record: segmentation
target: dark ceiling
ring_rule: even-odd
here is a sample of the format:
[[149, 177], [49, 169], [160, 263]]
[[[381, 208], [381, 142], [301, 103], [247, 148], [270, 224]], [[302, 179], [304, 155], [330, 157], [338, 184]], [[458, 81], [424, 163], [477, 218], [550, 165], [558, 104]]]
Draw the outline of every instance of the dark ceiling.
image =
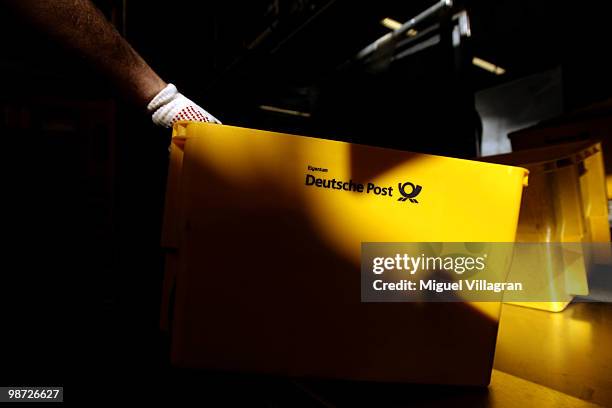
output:
[[[177, 0], [170, 2], [141, 2], [126, 0], [97, 0], [98, 4], [110, 15], [114, 11], [116, 20], [132, 43], [164, 78], [175, 83], [188, 94], [201, 100], [215, 112], [224, 117], [231, 117], [234, 106], [312, 97], [310, 93], [313, 85], [333, 75], [337, 67], [360, 49], [388, 31], [379, 21], [386, 16], [403, 22], [432, 4], [434, 0], [417, 0], [411, 1], [381, 0], [361, 2], [346, 0], [226, 0], [222, 2]], [[610, 75], [612, 65], [608, 56], [612, 37], [608, 2], [600, 1], [562, 2], [550, 0], [457, 0], [454, 7], [467, 9], [471, 19], [472, 32], [471, 45], [473, 54], [505, 68], [507, 74], [498, 76], [474, 67], [469, 78], [469, 88], [477, 90], [561, 65], [563, 71], [566, 109], [570, 110], [602, 99], [612, 94]], [[3, 48], [2, 69], [34, 77], [63, 77], [75, 84], [75, 92], [94, 89], [102, 93], [108, 92], [102, 81], [90, 81], [94, 74], [77, 59], [35, 33], [16, 19], [2, 15]], [[12, 40], [17, 34], [21, 40], [17, 43]], [[124, 4], [125, 20], [120, 16]]]
[[[268, 83], [272, 86], [287, 83], [297, 86], [306, 85], [331, 72], [337, 65], [389, 30], [379, 24], [384, 16], [404, 21], [433, 4], [434, 0], [401, 2], [390, 0], [359, 2], [346, 0], [242, 1], [229, 0], [222, 2], [173, 2], [177, 7], [169, 8], [166, 3], [144, 4], [129, 1], [127, 35], [170, 76], [184, 77], [186, 83], [197, 89], [226, 89], [239, 78]], [[506, 74], [498, 77], [479, 69], [474, 69], [473, 88], [478, 89], [561, 65], [585, 82], [588, 89], [593, 79], [606, 80], [611, 67], [607, 55], [612, 37], [606, 3], [602, 1], [562, 2], [550, 0], [466, 0], [455, 3], [457, 8], [466, 7], [471, 18], [473, 54], [506, 68]], [[592, 99], [598, 99], [599, 90], [593, 89]], [[601, 89], [602, 83], [593, 87]], [[609, 83], [603, 86], [609, 91]]]

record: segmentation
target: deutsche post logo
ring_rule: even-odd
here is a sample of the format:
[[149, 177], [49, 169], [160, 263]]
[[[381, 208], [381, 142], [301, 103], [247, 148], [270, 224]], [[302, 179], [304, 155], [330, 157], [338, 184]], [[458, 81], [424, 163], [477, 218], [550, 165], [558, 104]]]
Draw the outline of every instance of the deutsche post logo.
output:
[[413, 203], [418, 203], [415, 197], [419, 195], [423, 187], [419, 185], [415, 185], [409, 181], [404, 183], [398, 183], [398, 189], [402, 197], [399, 198], [398, 201], [404, 202], [408, 200]]

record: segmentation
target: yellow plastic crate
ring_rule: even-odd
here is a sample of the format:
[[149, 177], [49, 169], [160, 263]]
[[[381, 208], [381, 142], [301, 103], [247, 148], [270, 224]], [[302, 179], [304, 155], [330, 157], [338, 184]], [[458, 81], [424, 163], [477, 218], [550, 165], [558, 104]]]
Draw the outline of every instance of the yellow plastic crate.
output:
[[[514, 152], [509, 154], [482, 158], [483, 161], [526, 167], [530, 173], [528, 186], [523, 197], [517, 233], [517, 242], [552, 242], [573, 243], [610, 242], [606, 181], [600, 142], [587, 141]], [[591, 263], [609, 263], [610, 253], [601, 248], [593, 254], [594, 258], [590, 260], [588, 251], [583, 253], [579, 246], [568, 246], [564, 252], [562, 261], [552, 259], [546, 269], [533, 274], [528, 265], [516, 265], [514, 270], [523, 279], [529, 279], [532, 283], [547, 281], [549, 285], [540, 285], [550, 292], [546, 297], [558, 301], [519, 303], [522, 305], [552, 311], [562, 311], [576, 295], [588, 295], [587, 273]], [[562, 280], [558, 279], [562, 273]]]
[[[360, 250], [362, 242], [512, 242], [515, 238], [521, 195], [528, 172], [521, 168], [407, 152], [243, 128], [197, 123], [175, 124], [166, 200], [163, 245], [168, 251], [162, 324], [172, 330], [171, 361], [178, 366], [311, 377], [400, 382], [483, 385], [489, 383], [501, 303], [362, 303], [360, 297]], [[176, 284], [172, 309], [170, 292]], [[405, 195], [398, 193], [402, 185]]]

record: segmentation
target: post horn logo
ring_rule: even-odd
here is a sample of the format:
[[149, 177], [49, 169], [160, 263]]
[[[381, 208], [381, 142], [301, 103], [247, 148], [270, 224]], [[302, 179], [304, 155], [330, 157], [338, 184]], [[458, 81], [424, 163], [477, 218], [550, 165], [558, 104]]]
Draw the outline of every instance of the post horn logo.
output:
[[[423, 187], [419, 185], [415, 185], [409, 181], [404, 183], [398, 183], [398, 189], [402, 197], [399, 198], [398, 201], [404, 202], [408, 200], [413, 203], [417, 204], [418, 202], [415, 197], [419, 195]], [[408, 193], [406, 190], [407, 186], [409, 186], [411, 190], [410, 189]]]

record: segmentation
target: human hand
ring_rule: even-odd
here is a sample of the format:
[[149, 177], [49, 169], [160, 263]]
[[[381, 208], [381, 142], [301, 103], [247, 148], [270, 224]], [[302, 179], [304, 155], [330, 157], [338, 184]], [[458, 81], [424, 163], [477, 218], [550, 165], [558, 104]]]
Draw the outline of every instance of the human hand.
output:
[[157, 125], [169, 128], [176, 122], [180, 120], [207, 122], [221, 124], [219, 120], [195, 103], [181, 94], [173, 84], [168, 84], [165, 88], [156, 95], [147, 106], [148, 111], [152, 114], [152, 120]]

